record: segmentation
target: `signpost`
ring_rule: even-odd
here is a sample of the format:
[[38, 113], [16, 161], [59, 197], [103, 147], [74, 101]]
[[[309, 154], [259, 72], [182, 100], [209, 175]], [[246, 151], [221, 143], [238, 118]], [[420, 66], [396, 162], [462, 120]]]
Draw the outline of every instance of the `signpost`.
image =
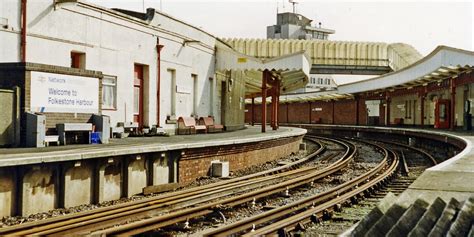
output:
[[30, 101], [30, 108], [32, 112], [55, 112], [78, 113], [99, 113], [99, 79], [95, 78], [39, 72], [31, 72]]

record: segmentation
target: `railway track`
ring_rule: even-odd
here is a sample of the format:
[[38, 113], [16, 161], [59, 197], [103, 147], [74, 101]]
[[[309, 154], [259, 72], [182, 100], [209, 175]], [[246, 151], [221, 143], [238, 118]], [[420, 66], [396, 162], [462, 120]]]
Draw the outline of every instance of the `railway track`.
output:
[[348, 162], [356, 155], [356, 148], [351, 144], [332, 139], [325, 138], [341, 145], [346, 148], [344, 154], [336, 161], [327, 167], [320, 170], [317, 169], [310, 173], [297, 178], [249, 192], [240, 195], [188, 209], [176, 212], [166, 215], [159, 216], [133, 222], [133, 223], [122, 225], [112, 228], [106, 229], [102, 231], [90, 232], [94, 235], [136, 235], [141, 234], [178, 223], [188, 222], [190, 219], [213, 213], [215, 209], [221, 206], [225, 206], [227, 208], [231, 208], [280, 193], [282, 193], [288, 190], [308, 184], [332, 174], [347, 166]]
[[[188, 207], [192, 205], [200, 205], [200, 210], [209, 212], [216, 208], [217, 205], [236, 204], [247, 202], [240, 199], [239, 196], [227, 199], [231, 201], [210, 202], [218, 197], [223, 197], [231, 195], [235, 196], [236, 190], [240, 188], [242, 192], [250, 188], [258, 188], [259, 186], [268, 186], [273, 179], [287, 186], [283, 186], [279, 188], [286, 188], [300, 185], [310, 179], [315, 178], [314, 171], [317, 169], [313, 167], [307, 167], [299, 168], [303, 163], [313, 159], [324, 151], [325, 147], [321, 144], [319, 144], [319, 149], [306, 157], [290, 164], [254, 174], [217, 183], [171, 193], [120, 205], [97, 209], [90, 211], [43, 220], [0, 229], [0, 235], [43, 235], [81, 233], [89, 233], [102, 228], [107, 225], [111, 226], [127, 223], [134, 220], [140, 220], [155, 215], [159, 212], [163, 212], [167, 209], [173, 209]], [[160, 217], [167, 216], [173, 218], [181, 214], [190, 213], [189, 210], [182, 210], [175, 213], [171, 212]], [[325, 175], [331, 171], [326, 170], [320, 174]], [[298, 180], [294, 183], [287, 180]], [[315, 139], [309, 139], [314, 142], [318, 143]], [[345, 156], [350, 151], [348, 147]], [[258, 199], [258, 192], [254, 192], [256, 196]], [[195, 207], [189, 209], [196, 210]], [[336, 165], [342, 162], [336, 162]], [[286, 178], [287, 181], [281, 181]], [[186, 219], [190, 218], [189, 214]]]
[[[251, 236], [255, 235], [258, 236], [291, 231], [296, 225], [305, 223], [311, 221], [318, 221], [323, 219], [338, 206], [372, 187], [383, 180], [391, 176], [396, 170], [398, 163], [398, 157], [396, 154], [378, 146], [380, 150], [384, 152], [384, 158], [378, 165], [369, 171], [358, 177], [328, 190], [298, 201], [260, 214], [219, 228], [203, 234], [205, 236]], [[390, 158], [392, 160], [391, 164], [387, 169], [387, 166]], [[383, 171], [381, 175], [376, 174]]]
[[[353, 161], [357, 153], [357, 146], [345, 139], [332, 139], [323, 137], [307, 136], [307, 139], [318, 144], [319, 149], [304, 158], [286, 165], [257, 173], [212, 184], [165, 194], [128, 203], [93, 210], [0, 229], [0, 235], [134, 235], [147, 233], [179, 223], [189, 223], [190, 220], [246, 204], [304, 186], [334, 174], [348, 166], [349, 162]], [[276, 208], [205, 233], [206, 236], [251, 235], [265, 235], [279, 232], [286, 233], [294, 230], [296, 226], [325, 219], [344, 203], [353, 202], [363, 196], [373, 195], [376, 189], [381, 196], [383, 191], [381, 188], [395, 176], [400, 162], [408, 174], [409, 168], [402, 151], [395, 151], [386, 148], [382, 145], [370, 142], [358, 141], [375, 147], [385, 155], [382, 161], [372, 169], [353, 179], [328, 190], [290, 204]], [[321, 164], [326, 164], [326, 167], [303, 167], [303, 164], [316, 159]], [[410, 180], [405, 188], [400, 182], [398, 187], [393, 186], [391, 190], [407, 188]], [[403, 149], [412, 149], [405, 145]], [[393, 143], [392, 146], [403, 146]], [[431, 157], [431, 162], [437, 162]]]
[[332, 215], [331, 220], [315, 225], [307, 225], [305, 230], [309, 235], [313, 234], [328, 236], [337, 236], [357, 222], [378, 204], [389, 192], [395, 195], [399, 195], [413, 183], [423, 170], [437, 163], [433, 156], [424, 150], [401, 143], [389, 141], [373, 141], [380, 145], [384, 146], [397, 153], [400, 158], [399, 172], [380, 186], [367, 192], [362, 196], [345, 205]]

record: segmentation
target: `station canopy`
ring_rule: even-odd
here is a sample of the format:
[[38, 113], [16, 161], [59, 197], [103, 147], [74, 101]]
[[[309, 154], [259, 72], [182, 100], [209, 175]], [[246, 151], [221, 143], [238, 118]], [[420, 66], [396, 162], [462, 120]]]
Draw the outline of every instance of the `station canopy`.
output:
[[[430, 83], [440, 83], [447, 79], [453, 78], [456, 79], [461, 73], [470, 73], [474, 67], [474, 52], [445, 46], [438, 46], [435, 50], [425, 57], [414, 63], [400, 70], [369, 79], [340, 85], [335, 90], [284, 95], [280, 96], [280, 102], [286, 103], [310, 101], [327, 101], [334, 100], [353, 99], [356, 94], [370, 93], [374, 94], [386, 92], [392, 92], [396, 90], [409, 90], [416, 87], [426, 86]], [[261, 103], [261, 99], [256, 99], [256, 103]], [[250, 104], [250, 99], [245, 102]]]
[[386, 91], [392, 91], [400, 89], [410, 89], [419, 86], [426, 86], [430, 83], [439, 83], [448, 78], [457, 78], [459, 74], [466, 72], [471, 72], [474, 65], [474, 52], [445, 46], [438, 46], [435, 50], [425, 57], [411, 65], [400, 70], [382, 75], [371, 79], [340, 85], [337, 89], [338, 93], [345, 94], [350, 94], [366, 92], [380, 93]]
[[233, 71], [238, 71], [243, 72], [245, 79], [246, 92], [245, 94], [246, 98], [256, 97], [261, 96], [262, 86], [263, 71], [267, 70], [272, 73], [272, 77], [278, 79], [280, 82], [280, 92], [281, 94], [302, 88], [308, 83], [311, 65], [309, 56], [303, 51], [267, 59], [261, 59], [249, 56], [238, 52], [221, 42], [217, 44], [217, 57], [216, 70], [220, 72]]

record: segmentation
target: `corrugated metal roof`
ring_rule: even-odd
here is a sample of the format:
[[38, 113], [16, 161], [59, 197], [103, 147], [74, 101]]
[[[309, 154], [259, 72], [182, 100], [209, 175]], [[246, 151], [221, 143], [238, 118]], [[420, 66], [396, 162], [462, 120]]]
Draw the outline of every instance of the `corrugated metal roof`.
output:
[[436, 49], [423, 59], [399, 71], [388, 73], [384, 75], [366, 80], [340, 85], [338, 88], [339, 93], [355, 93], [379, 90], [390, 90], [398, 88], [412, 87], [418, 85], [422, 85], [434, 81], [442, 80], [456, 75], [466, 70], [470, 70], [470, 67], [474, 66], [474, 52], [443, 46], [438, 46]]
[[272, 71], [281, 82], [281, 92], [287, 92], [298, 89], [305, 86], [308, 82], [310, 68], [309, 57], [302, 51], [282, 56], [269, 59], [260, 59], [240, 53], [220, 42], [216, 42], [217, 47], [216, 54], [217, 55], [216, 70], [221, 71], [230, 71], [228, 70], [244, 71], [246, 78], [246, 94], [249, 95], [259, 93], [261, 92], [262, 76], [262, 71], [267, 70]]
[[415, 50], [412, 46], [400, 43], [390, 44], [385, 43], [369, 42], [330, 41], [324, 40], [307, 40], [285, 39], [221, 39], [226, 43], [241, 53], [258, 58], [269, 58], [276, 57], [301, 51], [305, 51], [311, 59], [311, 63], [317, 65], [336, 65], [379, 66], [387, 66], [391, 68], [395, 71], [405, 67], [413, 63], [422, 58], [421, 54]]
[[[332, 91], [306, 93], [302, 94], [286, 95], [280, 97], [280, 102], [296, 102], [324, 100], [322, 101], [348, 99], [353, 98], [353, 94], [359, 93], [370, 92], [381, 93], [385, 91], [393, 91], [401, 89], [410, 89], [417, 86], [425, 86], [429, 83], [436, 82], [441, 82], [446, 79], [451, 78], [456, 78], [459, 74], [472, 71], [474, 66], [474, 52], [443, 46], [438, 46], [434, 51], [424, 58], [416, 63], [398, 71], [389, 73], [378, 77], [352, 83], [341, 85], [336, 90]], [[259, 104], [262, 101], [257, 100]], [[245, 102], [251, 103], [249, 100]]]

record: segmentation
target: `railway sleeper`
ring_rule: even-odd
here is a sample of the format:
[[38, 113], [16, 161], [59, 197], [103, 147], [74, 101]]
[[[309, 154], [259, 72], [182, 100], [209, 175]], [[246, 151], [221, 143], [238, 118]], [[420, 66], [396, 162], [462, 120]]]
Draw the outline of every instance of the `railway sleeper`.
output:
[[323, 210], [323, 214], [322, 219], [324, 221], [332, 220], [331, 219], [333, 215], [333, 212], [327, 209]]

